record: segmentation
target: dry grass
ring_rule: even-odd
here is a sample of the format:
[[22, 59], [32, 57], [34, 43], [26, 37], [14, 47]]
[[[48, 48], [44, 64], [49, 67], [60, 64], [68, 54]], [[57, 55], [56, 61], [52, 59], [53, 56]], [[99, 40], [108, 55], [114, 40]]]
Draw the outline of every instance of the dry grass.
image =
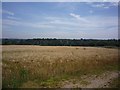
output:
[[3, 71], [3, 78], [2, 76], [3, 84], [3, 88], [6, 87], [29, 87], [30, 85], [26, 85], [30, 83], [31, 84], [31, 87], [58, 87], [54, 85], [57, 85], [58, 81], [74, 77], [78, 77], [79, 79], [80, 75], [81, 75], [93, 73], [99, 73], [103, 71], [115, 69], [116, 65], [117, 67], [118, 55], [118, 50], [116, 49], [101, 48], [93, 47], [72, 47], [62, 46], [64, 47], [56, 46], [17, 46], [11, 45], [13, 46], [3, 46], [2, 57], [3, 63], [2, 67]]

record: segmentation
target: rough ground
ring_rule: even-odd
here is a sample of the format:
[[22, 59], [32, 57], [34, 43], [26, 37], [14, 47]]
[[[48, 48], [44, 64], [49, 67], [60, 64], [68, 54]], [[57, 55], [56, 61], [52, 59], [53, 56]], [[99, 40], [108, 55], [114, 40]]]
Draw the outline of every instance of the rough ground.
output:
[[63, 87], [61, 88], [105, 88], [109, 87], [109, 85], [113, 79], [118, 78], [118, 72], [116, 71], [110, 71], [112, 72], [107, 72], [100, 75], [99, 76], [97, 75], [84, 76], [81, 78], [82, 79], [76, 82], [72, 82], [75, 80], [66, 81], [63, 83]]

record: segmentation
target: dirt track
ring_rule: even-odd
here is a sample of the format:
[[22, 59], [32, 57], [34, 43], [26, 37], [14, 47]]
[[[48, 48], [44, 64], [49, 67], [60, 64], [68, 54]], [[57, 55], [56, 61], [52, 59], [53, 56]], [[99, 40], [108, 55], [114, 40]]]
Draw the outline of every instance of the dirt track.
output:
[[110, 72], [107, 72], [102, 74], [98, 76], [98, 75], [87, 76], [83, 76], [82, 78], [83, 79], [75, 83], [73, 83], [71, 79], [71, 81], [65, 81], [63, 87], [61, 88], [77, 88], [75, 87], [82, 88], [107, 88], [109, 84], [109, 82], [110, 84], [112, 80], [116, 78], [118, 78], [118, 72], [114, 71]]

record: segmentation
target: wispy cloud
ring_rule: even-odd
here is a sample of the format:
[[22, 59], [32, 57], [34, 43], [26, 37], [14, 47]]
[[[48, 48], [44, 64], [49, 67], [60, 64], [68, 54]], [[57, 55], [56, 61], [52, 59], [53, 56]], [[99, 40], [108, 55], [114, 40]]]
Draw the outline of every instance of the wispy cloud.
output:
[[92, 6], [92, 7], [99, 8], [108, 9], [112, 7], [117, 7], [118, 6], [118, 2], [111, 2], [103, 3], [105, 2], [98, 3], [92, 2], [88, 2], [86, 3]]
[[7, 19], [3, 19], [2, 22], [3, 25], [8, 26], [6, 25], [14, 26], [18, 26], [22, 24], [21, 22], [13, 20]]
[[4, 14], [8, 14], [9, 15], [14, 16], [14, 13], [10, 11], [6, 10], [4, 10], [0, 11]]
[[93, 4], [92, 7], [104, 7], [106, 5], [102, 4]]
[[118, 6], [119, 3], [117, 2], [110, 2], [110, 6]]
[[[3, 19], [3, 25], [6, 26], [14, 26], [12, 27], [17, 26], [26, 27], [38, 29], [51, 29], [55, 30], [53, 29], [69, 30], [100, 30], [101, 28], [105, 30], [106, 29], [113, 27], [117, 27], [118, 24], [117, 21], [118, 18], [116, 17], [102, 17], [96, 16], [98, 17], [93, 16], [89, 16], [89, 17], [82, 18], [78, 15], [71, 13], [70, 15], [75, 18], [71, 18], [57, 17], [50, 17], [52, 18], [48, 17], [47, 21], [46, 18], [44, 21], [40, 22], [30, 22], [22, 21], [22, 20], [20, 21], [8, 19]], [[82, 19], [82, 23], [81, 21]], [[87, 23], [86, 21], [87, 19]], [[84, 24], [83, 22], [84, 20]]]
[[[3, 13], [2, 23], [3, 27], [3, 32], [6, 33], [6, 36], [24, 38], [24, 37], [28, 38], [28, 37], [32, 38], [33, 36], [40, 37], [41, 33], [43, 34], [43, 37], [49, 36], [53, 37], [53, 36], [62, 38], [66, 37], [69, 38], [71, 37], [76, 38], [83, 37], [87, 37], [91, 38], [91, 37], [95, 38], [99, 36], [100, 37], [105, 38], [103, 37], [114, 38], [117, 34], [116, 32], [118, 31], [117, 26], [118, 28], [117, 8], [116, 8], [118, 3], [98, 2], [94, 2], [86, 4], [85, 2], [81, 3], [75, 3], [57, 2], [55, 3], [23, 3], [19, 4], [15, 3], [4, 3], [3, 9], [4, 10], [0, 12]], [[22, 13], [25, 11], [27, 13]], [[110, 10], [112, 9], [113, 11]]]
[[11, 16], [7, 16], [8, 19], [16, 20], [20, 20], [20, 18], [15, 17]]
[[17, 26], [25, 27], [38, 28], [53, 28], [54, 26], [49, 25], [46, 23], [47, 24], [43, 23], [35, 23], [29, 22], [19, 21], [8, 19], [3, 19], [3, 25], [5, 26], [9, 26], [7, 25], [12, 26], [14, 26], [12, 27]]
[[106, 9], [110, 8], [110, 6], [106, 6], [106, 5], [102, 3], [100, 4], [92, 4], [92, 7], [102, 8]]
[[56, 27], [52, 25], [45, 23], [47, 24], [41, 23], [28, 23], [26, 24], [30, 27], [37, 28], [45, 28], [48, 29], [46, 28], [52, 29], [50, 28], [54, 28]]
[[70, 17], [71, 16], [77, 19], [78, 20], [85, 22], [87, 22], [89, 21], [79, 15], [72, 13], [70, 13]]
[[[19, 20], [3, 19], [3, 27], [8, 27], [7, 30], [9, 30], [9, 28], [16, 27], [16, 28], [20, 26], [23, 28], [28, 28], [36, 30], [40, 30], [41, 34], [42, 32], [43, 37], [50, 37], [51, 35], [51, 37], [55, 36], [54, 37], [64, 38], [68, 37], [67, 38], [75, 37], [73, 38], [82, 37], [90, 37], [88, 38], [97, 37], [95, 36], [99, 31], [99, 35], [97, 36], [104, 37], [109, 37], [117, 35], [117, 30], [118, 30], [117, 26], [118, 24], [117, 22], [118, 18], [116, 17], [112, 17], [108, 16], [110, 17], [96, 16], [86, 16], [85, 18], [90, 21], [88, 22], [90, 23], [86, 22], [81, 22], [81, 20], [77, 20], [77, 18], [81, 17], [78, 15], [76, 18], [76, 14], [71, 14], [73, 15], [70, 19], [70, 17], [56, 17], [58, 16], [54, 17], [50, 16], [44, 18], [44, 21], [36, 22], [28, 22], [20, 20], [18, 21]], [[47, 30], [47, 33], [43, 31], [46, 30]], [[74, 18], [71, 18], [73, 17], [74, 15]], [[38, 36], [39, 38], [39, 33]], [[53, 31], [55, 32], [52, 32]]]

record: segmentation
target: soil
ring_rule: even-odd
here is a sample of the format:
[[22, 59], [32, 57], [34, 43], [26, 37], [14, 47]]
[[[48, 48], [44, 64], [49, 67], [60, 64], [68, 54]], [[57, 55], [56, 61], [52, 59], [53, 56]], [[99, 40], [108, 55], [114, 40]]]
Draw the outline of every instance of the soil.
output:
[[63, 84], [62, 88], [109, 88], [109, 84], [111, 83], [113, 79], [118, 78], [118, 72], [116, 71], [110, 71], [112, 72], [109, 71], [107, 72], [106, 72], [100, 75], [91, 75], [89, 76], [85, 75], [81, 78], [82, 79], [78, 81], [73, 83], [73, 80], [71, 80], [69, 81], [70, 80], [63, 82]]

